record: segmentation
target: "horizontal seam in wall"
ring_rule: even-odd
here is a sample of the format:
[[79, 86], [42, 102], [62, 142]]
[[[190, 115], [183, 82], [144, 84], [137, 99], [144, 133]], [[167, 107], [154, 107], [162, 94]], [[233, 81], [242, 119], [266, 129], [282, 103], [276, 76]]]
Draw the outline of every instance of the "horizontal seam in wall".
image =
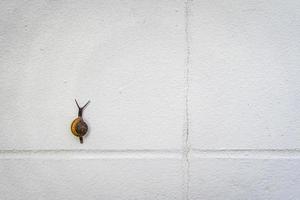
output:
[[214, 158], [214, 159], [218, 158], [223, 159], [221, 158], [228, 159], [300, 159], [300, 149], [219, 149], [215, 150], [207, 149], [193, 149], [191, 152], [191, 157], [200, 158]]
[[[86, 149], [75, 150], [61, 149], [55, 149], [51, 150], [0, 150], [0, 159], [64, 159], [62, 160], [71, 159], [182, 159], [182, 150], [176, 150], [178, 149], [170, 150], [108, 150]], [[300, 159], [300, 149], [219, 149], [215, 150], [211, 149], [191, 149], [189, 156], [191, 158], [210, 159]]]
[[51, 149], [47, 150], [0, 150], [0, 159], [181, 159], [182, 155], [181, 150], [111, 150], [89, 149]]

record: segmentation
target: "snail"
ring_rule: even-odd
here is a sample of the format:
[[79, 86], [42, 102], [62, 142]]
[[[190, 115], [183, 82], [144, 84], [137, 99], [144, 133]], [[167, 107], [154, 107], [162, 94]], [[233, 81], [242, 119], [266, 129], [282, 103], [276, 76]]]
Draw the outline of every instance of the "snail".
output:
[[78, 113], [78, 117], [75, 119], [73, 121], [71, 125], [71, 132], [77, 137], [79, 137], [81, 145], [83, 142], [83, 136], [87, 133], [88, 129], [88, 125], [86, 123], [83, 119], [82, 116], [84, 108], [91, 102], [89, 101], [82, 107], [81, 108], [75, 98], [75, 100], [76, 104], [79, 110]]

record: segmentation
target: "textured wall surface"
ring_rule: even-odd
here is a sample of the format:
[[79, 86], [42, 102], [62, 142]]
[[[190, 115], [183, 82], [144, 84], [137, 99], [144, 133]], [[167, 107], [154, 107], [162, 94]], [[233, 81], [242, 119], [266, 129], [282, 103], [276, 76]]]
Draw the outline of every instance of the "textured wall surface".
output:
[[[201, 199], [210, 200], [239, 199], [260, 200], [296, 200], [300, 199], [300, 35], [300, 2], [296, 0], [278, 1], [201, 0], [197, 1], [169, 0], [81, 1], [30, 1], [0, 1], [0, 165], [0, 200], [32, 199], [103, 199], [110, 200], [129, 199], [168, 200], [175, 199], [192, 200]], [[77, 114], [75, 98], [83, 105], [89, 98], [91, 102], [84, 112], [84, 117], [88, 123], [90, 130], [82, 145], [70, 132], [70, 124]]]

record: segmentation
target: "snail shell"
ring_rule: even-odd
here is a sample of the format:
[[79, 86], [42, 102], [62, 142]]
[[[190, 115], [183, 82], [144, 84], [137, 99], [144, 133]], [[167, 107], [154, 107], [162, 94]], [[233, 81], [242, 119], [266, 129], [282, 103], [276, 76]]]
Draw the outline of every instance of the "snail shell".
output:
[[73, 121], [71, 125], [71, 131], [76, 137], [80, 137], [84, 136], [87, 132], [88, 130], [88, 126], [81, 117], [79, 117], [74, 120]]

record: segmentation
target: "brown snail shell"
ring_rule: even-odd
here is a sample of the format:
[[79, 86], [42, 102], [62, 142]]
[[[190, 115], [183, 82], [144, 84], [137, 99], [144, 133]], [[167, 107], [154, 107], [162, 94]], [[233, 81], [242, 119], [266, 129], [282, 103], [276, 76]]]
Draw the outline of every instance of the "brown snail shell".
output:
[[81, 117], [76, 118], [72, 123], [71, 126], [71, 130], [73, 134], [74, 135], [78, 137], [82, 137], [83, 136], [87, 133], [88, 129], [88, 125], [85, 123]]

